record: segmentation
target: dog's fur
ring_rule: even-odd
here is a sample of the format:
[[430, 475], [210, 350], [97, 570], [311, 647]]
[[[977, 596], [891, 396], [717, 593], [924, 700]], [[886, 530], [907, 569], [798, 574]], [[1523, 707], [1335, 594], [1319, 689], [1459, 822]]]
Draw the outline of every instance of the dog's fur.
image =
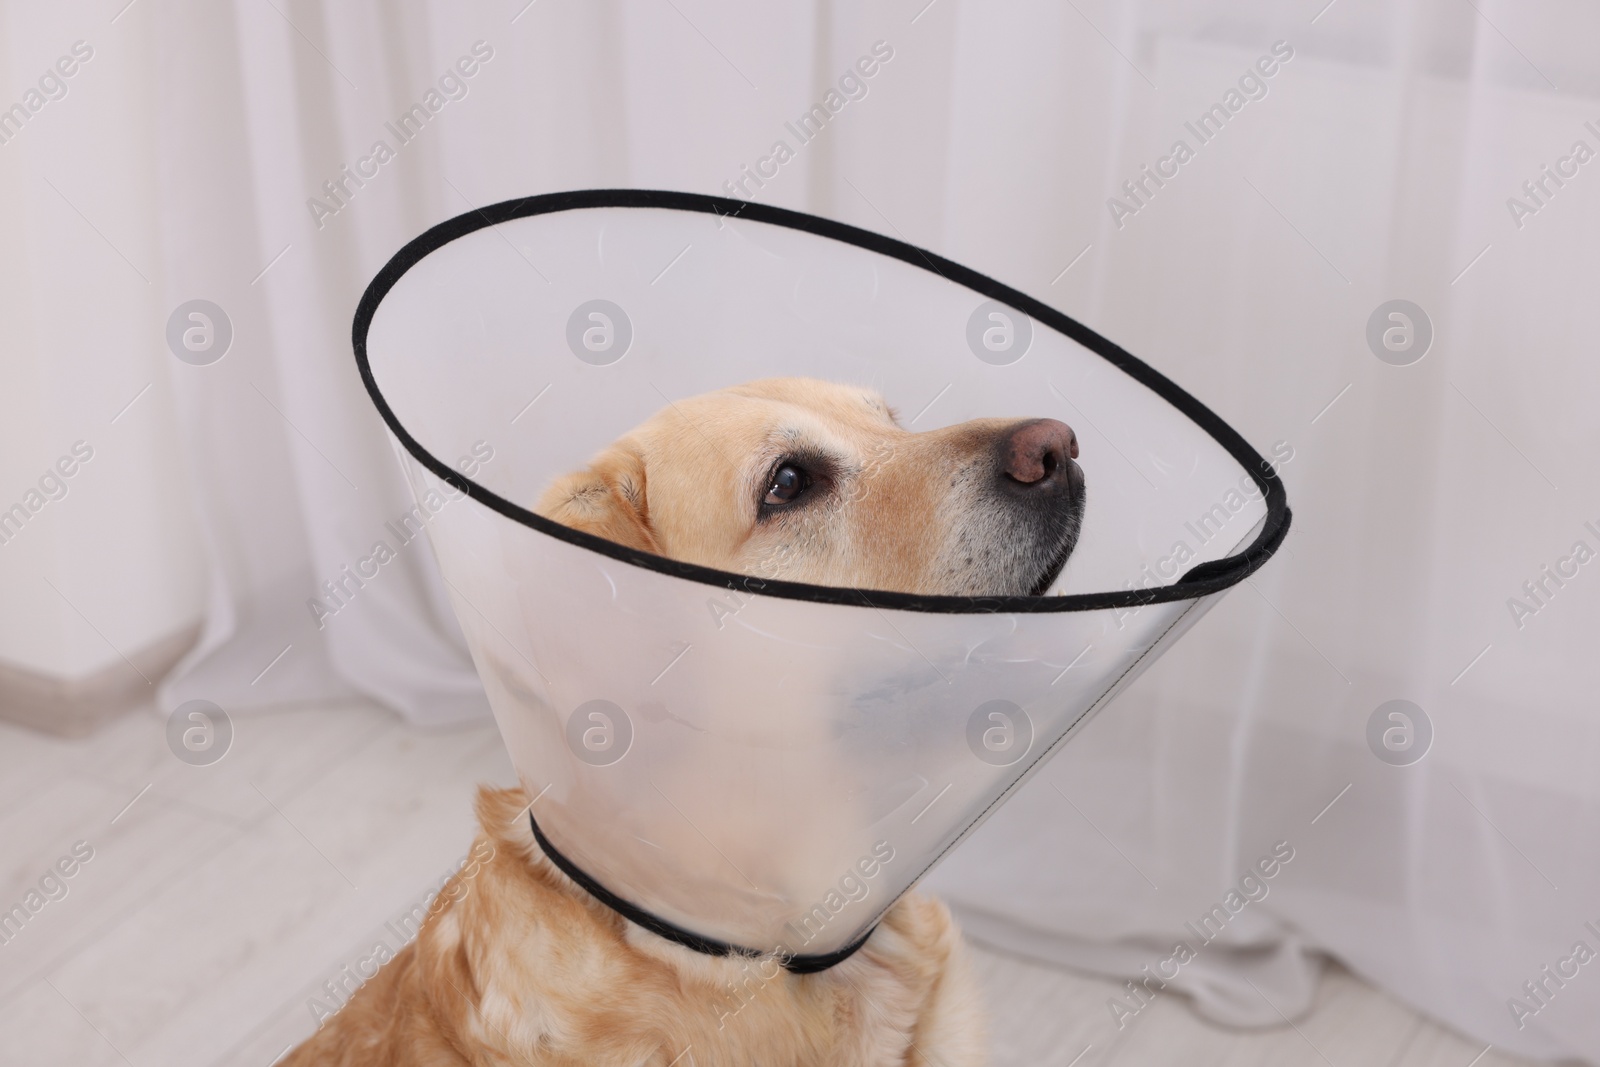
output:
[[488, 856], [469, 880], [459, 873], [440, 894], [448, 902], [425, 922], [417, 938], [365, 985], [314, 1036], [282, 1062], [282, 1067], [448, 1067], [521, 1064], [540, 1067], [659, 1067], [695, 1065], [826, 1067], [917, 1065], [959, 1067], [984, 1062], [979, 997], [966, 969], [958, 932], [942, 903], [912, 893], [893, 906], [862, 950], [835, 967], [815, 975], [791, 976], [772, 961], [709, 957], [668, 942], [631, 924], [567, 880], [539, 853], [526, 817], [527, 797], [522, 791], [481, 789], [476, 809], [483, 829], [472, 854]]
[[[666, 941], [626, 921], [556, 870], [532, 838], [523, 790], [480, 790], [474, 862], [448, 882], [417, 937], [282, 1063], [284, 1067], [457, 1067], [461, 1065], [779, 1067], [964, 1067], [985, 1061], [980, 1002], [956, 928], [943, 904], [912, 892], [895, 903], [859, 952], [820, 974], [790, 975], [773, 958], [711, 957]], [[548, 490], [537, 509], [557, 521], [639, 549], [733, 571], [826, 584], [928, 593], [979, 594], [1042, 592], [1056, 576], [1076, 537], [1082, 498], [1082, 474], [1062, 455], [1060, 479], [1076, 479], [1046, 506], [1024, 502], [994, 472], [1019, 469], [1015, 441], [1026, 420], [983, 420], [917, 435], [902, 429], [881, 399], [868, 391], [801, 379], [759, 382], [676, 403]], [[772, 504], [775, 476], [806, 491]], [[802, 470], [801, 480], [777, 473], [785, 463]]]
[[[1049, 420], [980, 419], [918, 434], [904, 429], [876, 392], [816, 380], [791, 378], [763, 380], [675, 402], [593, 459], [587, 468], [556, 481], [536, 509], [559, 522], [641, 550], [727, 571], [838, 587], [973, 596], [1044, 593], [1075, 544], [1082, 511], [1082, 473], [1066, 454], [1052, 493], [1040, 494], [996, 474], [1008, 461], [1003, 448], [1013, 431]], [[780, 509], [760, 506], [775, 470], [792, 461], [813, 479], [807, 494]], [[1053, 422], [1069, 439], [1071, 429]]]

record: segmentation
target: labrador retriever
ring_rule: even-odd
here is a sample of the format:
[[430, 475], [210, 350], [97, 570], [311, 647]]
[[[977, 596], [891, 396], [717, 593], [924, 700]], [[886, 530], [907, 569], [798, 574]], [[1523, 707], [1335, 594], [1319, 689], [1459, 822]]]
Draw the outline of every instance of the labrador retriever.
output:
[[[468, 865], [442, 889], [418, 935], [283, 1062], [284, 1067], [522, 1065], [529, 1067], [735, 1067], [966, 1067], [986, 1060], [980, 998], [966, 964], [959, 933], [943, 904], [912, 891], [893, 905], [860, 950], [834, 967], [812, 974], [787, 974], [774, 960], [704, 955], [629, 923], [555, 868], [533, 839], [523, 791], [482, 789], [476, 804], [481, 830]], [[926, 594], [1043, 595], [1054, 585], [1077, 540], [1085, 501], [1074, 431], [1053, 419], [982, 419], [920, 433], [904, 429], [878, 393], [857, 387], [793, 378], [759, 381], [675, 402], [600, 453], [586, 468], [558, 479], [535, 505], [548, 518], [640, 550], [729, 571], [824, 585]]]

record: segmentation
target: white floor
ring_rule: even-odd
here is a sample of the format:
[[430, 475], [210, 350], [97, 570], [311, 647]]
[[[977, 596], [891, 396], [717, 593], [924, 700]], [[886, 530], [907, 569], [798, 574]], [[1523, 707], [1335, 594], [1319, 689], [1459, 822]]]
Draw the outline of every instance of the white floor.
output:
[[[228, 755], [208, 768], [185, 765], [167, 750], [163, 721], [153, 714], [128, 717], [86, 742], [63, 742], [0, 723], [0, 913], [25, 899], [62, 857], [94, 851], [69, 878], [45, 883], [53, 895], [0, 950], [0, 1065], [266, 1066], [315, 1026], [309, 1001], [328, 980], [393, 936], [383, 926], [439, 880], [464, 854], [473, 833], [469, 802], [475, 782], [514, 780], [497, 734], [490, 725], [443, 734], [414, 731], [378, 709], [351, 706], [239, 717]], [[1106, 1002], [1116, 983], [976, 951], [989, 999], [995, 1065], [1319, 1067], [1501, 1067], [1520, 1062], [1470, 1044], [1337, 969], [1324, 981], [1315, 1010], [1292, 1027], [1243, 1034], [1201, 1022], [1178, 997], [1160, 999], [1120, 1033], [1109, 1026]]]

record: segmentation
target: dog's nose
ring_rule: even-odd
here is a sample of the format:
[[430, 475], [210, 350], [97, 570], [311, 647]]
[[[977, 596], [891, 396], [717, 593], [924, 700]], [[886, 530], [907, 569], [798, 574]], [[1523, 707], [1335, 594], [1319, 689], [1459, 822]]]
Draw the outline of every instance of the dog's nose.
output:
[[1079, 446], [1073, 429], [1061, 421], [1045, 418], [1023, 423], [1013, 428], [1003, 440], [1001, 446], [1002, 471], [1006, 478], [1025, 487], [1042, 487], [1064, 484], [1068, 478], [1068, 462], [1079, 455]]

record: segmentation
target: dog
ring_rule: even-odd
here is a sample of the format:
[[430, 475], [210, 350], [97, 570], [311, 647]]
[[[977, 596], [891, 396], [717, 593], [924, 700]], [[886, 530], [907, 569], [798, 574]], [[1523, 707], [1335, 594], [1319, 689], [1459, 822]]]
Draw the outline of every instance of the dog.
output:
[[[533, 839], [523, 790], [482, 788], [475, 807], [481, 830], [466, 866], [441, 891], [416, 937], [284, 1060], [283, 1067], [456, 1067], [466, 1065], [710, 1067], [965, 1067], [986, 1061], [983, 1010], [957, 928], [944, 904], [912, 891], [895, 902], [856, 954], [817, 974], [787, 974], [776, 959], [705, 955], [628, 922], [558, 870]], [[675, 402], [604, 450], [585, 468], [557, 479], [534, 506], [547, 518], [636, 549], [727, 571], [815, 584], [932, 595], [1045, 595], [1056, 582], [1077, 541], [1086, 494], [1072, 428], [1052, 419], [983, 419], [920, 433], [905, 430], [881, 396], [868, 389], [791, 377], [754, 382]], [[763, 980], [737, 1011], [729, 1011], [728, 989], [749, 986], [752, 970]]]
[[917, 434], [904, 429], [880, 396], [867, 390], [808, 379], [763, 380], [676, 402], [597, 456], [587, 469], [561, 478], [543, 495], [537, 510], [550, 518], [630, 547], [727, 571], [847, 588], [966, 596], [1043, 595], [1057, 578], [1077, 541], [1085, 497], [1077, 438], [1070, 427], [1053, 419], [982, 419]]

